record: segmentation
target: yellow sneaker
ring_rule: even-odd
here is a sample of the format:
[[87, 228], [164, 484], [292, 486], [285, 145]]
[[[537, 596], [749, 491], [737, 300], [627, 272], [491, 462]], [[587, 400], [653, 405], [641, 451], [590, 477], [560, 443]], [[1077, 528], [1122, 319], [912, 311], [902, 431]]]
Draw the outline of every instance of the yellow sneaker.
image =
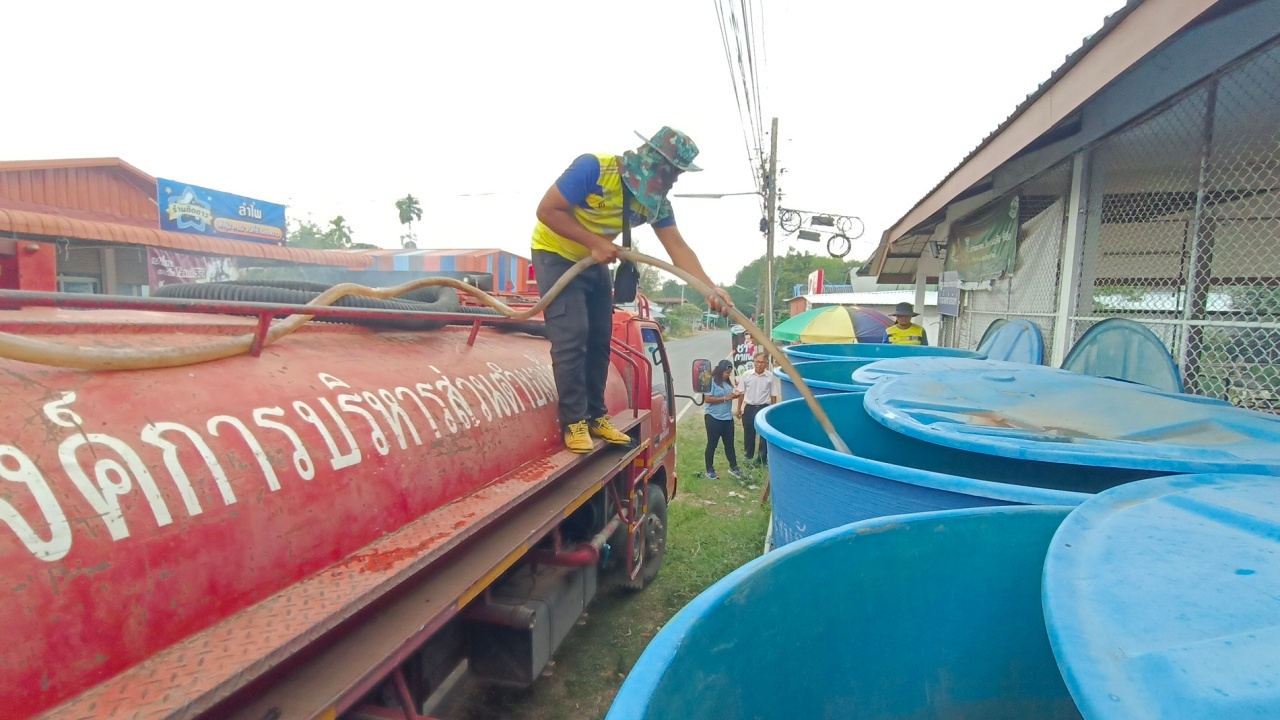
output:
[[590, 423], [590, 434], [594, 436], [602, 439], [607, 443], [615, 445], [631, 445], [633, 441], [631, 437], [614, 427], [608, 417], [600, 417]]
[[564, 435], [565, 444], [572, 453], [583, 454], [589, 453], [593, 450], [594, 444], [590, 436], [587, 421], [583, 420], [569, 425], [565, 430]]

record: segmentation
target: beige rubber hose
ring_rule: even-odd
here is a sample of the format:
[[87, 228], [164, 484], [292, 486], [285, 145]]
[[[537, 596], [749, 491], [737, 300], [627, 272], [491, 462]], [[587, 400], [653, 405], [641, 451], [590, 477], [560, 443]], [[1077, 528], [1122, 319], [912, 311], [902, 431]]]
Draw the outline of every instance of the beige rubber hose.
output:
[[[253, 333], [210, 342], [178, 347], [116, 349], [66, 345], [0, 332], [0, 357], [37, 364], [93, 371], [139, 370], [191, 365], [248, 353], [253, 343]], [[536, 305], [526, 310], [516, 310], [478, 288], [453, 278], [424, 278], [388, 288], [373, 288], [351, 283], [337, 284], [309, 302], [306, 306], [327, 307], [347, 295], [390, 300], [420, 288], [438, 286], [450, 287], [473, 296], [486, 306], [513, 320], [527, 320], [537, 315], [581, 272], [596, 263], [589, 257], [576, 263], [546, 292]], [[788, 374], [812, 411], [837, 451], [852, 455], [851, 451], [839, 436], [810, 389], [796, 371], [789, 359], [748, 318], [735, 308], [729, 307], [728, 316], [745, 328]], [[619, 252], [620, 258], [653, 266], [679, 277], [708, 299], [714, 296], [714, 290], [686, 272], [664, 261], [625, 249]], [[273, 323], [267, 333], [264, 345], [272, 343], [295, 331], [314, 317], [310, 315], [294, 315]]]

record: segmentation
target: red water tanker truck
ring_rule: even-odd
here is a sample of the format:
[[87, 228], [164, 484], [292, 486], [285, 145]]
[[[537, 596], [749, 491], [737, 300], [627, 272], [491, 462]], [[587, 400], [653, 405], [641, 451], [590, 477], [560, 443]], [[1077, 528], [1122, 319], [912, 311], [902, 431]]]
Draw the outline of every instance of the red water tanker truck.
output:
[[341, 307], [307, 310], [317, 319], [264, 348], [265, 329], [272, 321], [300, 313], [297, 305], [278, 301], [112, 297], [0, 290], [0, 332], [71, 346], [148, 349], [191, 345], [231, 336], [253, 336], [250, 352], [223, 360], [159, 369], [96, 372], [0, 358], [0, 567], [6, 587], [0, 598], [6, 640], [0, 652], [0, 715], [7, 718], [417, 718], [423, 703], [465, 659], [470, 673], [502, 684], [531, 684], [606, 577], [640, 589], [658, 573], [666, 543], [666, 502], [676, 491], [672, 376], [658, 325], [642, 313], [615, 312], [607, 400], [615, 424], [635, 438], [634, 447], [602, 446], [584, 456], [563, 450], [547, 342], [529, 324], [513, 325], [466, 307], [425, 315], [414, 310]]

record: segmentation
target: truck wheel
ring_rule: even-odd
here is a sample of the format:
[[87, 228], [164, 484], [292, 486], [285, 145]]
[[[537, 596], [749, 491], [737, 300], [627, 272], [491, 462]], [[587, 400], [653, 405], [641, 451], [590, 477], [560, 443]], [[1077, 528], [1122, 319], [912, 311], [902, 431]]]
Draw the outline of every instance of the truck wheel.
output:
[[648, 511], [642, 522], [641, 533], [644, 539], [644, 556], [640, 572], [635, 579], [624, 579], [625, 586], [634, 590], [641, 590], [656, 578], [661, 568], [665, 554], [667, 535], [667, 505], [664, 490], [659, 486], [650, 483], [647, 487], [647, 501]]

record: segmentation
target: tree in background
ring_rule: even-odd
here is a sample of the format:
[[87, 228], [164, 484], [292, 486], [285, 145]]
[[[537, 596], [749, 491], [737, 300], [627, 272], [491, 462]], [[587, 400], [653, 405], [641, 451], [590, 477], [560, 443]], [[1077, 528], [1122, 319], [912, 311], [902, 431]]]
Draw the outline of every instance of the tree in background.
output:
[[412, 221], [421, 220], [423, 212], [419, 199], [408, 193], [404, 198], [399, 199], [395, 203], [398, 213], [400, 224], [409, 226], [407, 234], [400, 236], [403, 248], [417, 248], [416, 239], [412, 227]]
[[286, 235], [286, 245], [291, 247], [321, 249], [339, 249], [329, 244], [330, 240], [323, 229], [312, 221], [297, 221], [296, 226], [289, 229]]
[[322, 227], [311, 221], [297, 221], [296, 226], [290, 228], [286, 234], [286, 246], [292, 247], [328, 250], [355, 249], [380, 249], [374, 244], [353, 242], [354, 230], [346, 224], [345, 218], [340, 215], [329, 222], [328, 227]]
[[330, 247], [340, 249], [351, 248], [353, 243], [352, 237], [354, 230], [346, 225], [345, 217], [338, 215], [329, 222], [329, 227], [325, 230], [325, 235], [328, 240]]
[[[788, 301], [793, 297], [795, 285], [806, 283], [810, 274], [819, 269], [823, 270], [829, 284], [846, 284], [850, 271], [862, 265], [861, 261], [845, 261], [831, 257], [815, 255], [789, 248], [787, 254], [775, 257], [774, 262], [776, 277], [773, 326], [789, 317]], [[739, 271], [732, 286], [728, 288], [731, 298], [740, 309], [755, 307], [755, 316], [759, 317], [764, 310], [766, 291], [764, 287], [765, 256], [760, 256]]]
[[[638, 264], [640, 275], [638, 287], [640, 292], [649, 298], [661, 297], [660, 292], [662, 285], [662, 281], [663, 273], [655, 267], [645, 264]], [[636, 252], [643, 252], [640, 248], [639, 243], [633, 240], [632, 250]]]
[[662, 272], [653, 266], [641, 264], [640, 271], [639, 289], [647, 297], [657, 297], [661, 286]]
[[666, 321], [669, 335], [673, 337], [679, 337], [689, 334], [700, 324], [703, 316], [703, 310], [692, 302], [687, 302], [666, 312], [664, 317]]

